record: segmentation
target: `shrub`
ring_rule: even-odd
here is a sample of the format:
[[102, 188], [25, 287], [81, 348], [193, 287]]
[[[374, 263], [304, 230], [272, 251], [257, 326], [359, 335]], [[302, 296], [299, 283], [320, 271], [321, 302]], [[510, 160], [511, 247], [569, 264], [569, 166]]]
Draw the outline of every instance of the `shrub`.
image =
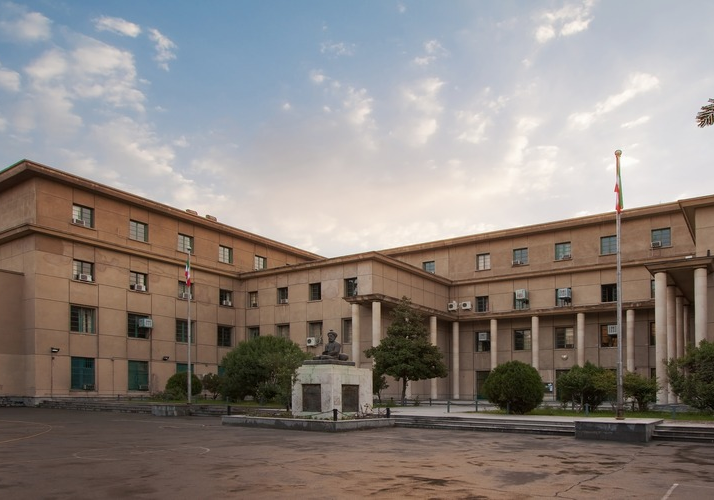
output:
[[[182, 373], [177, 373], [170, 377], [166, 385], [163, 397], [165, 399], [172, 399], [179, 400], [188, 398], [188, 372], [180, 372]], [[192, 396], [200, 393], [202, 389], [202, 383], [199, 377], [194, 373], [192, 373]]]
[[714, 410], [714, 343], [704, 340], [696, 347], [688, 347], [686, 354], [682, 358], [669, 360], [667, 367], [667, 373], [673, 392], [682, 399], [684, 403], [701, 410]]
[[544, 391], [543, 381], [535, 368], [519, 361], [510, 361], [495, 368], [489, 375], [484, 383], [483, 392], [490, 402], [496, 405], [501, 409], [517, 414], [524, 414], [536, 408], [543, 401]]
[[569, 401], [578, 406], [579, 411], [583, 411], [586, 404], [594, 410], [607, 399], [613, 399], [616, 394], [617, 386], [616, 375], [611, 371], [596, 366], [589, 361], [582, 367], [574, 365], [569, 372], [560, 376], [556, 383], [559, 397], [564, 401]]
[[656, 379], [648, 379], [639, 374], [629, 372], [624, 375], [623, 382], [623, 390], [625, 397], [634, 399], [632, 400], [637, 403], [637, 410], [643, 412], [648, 410], [649, 403], [655, 402], [657, 398], [657, 393], [660, 387]]

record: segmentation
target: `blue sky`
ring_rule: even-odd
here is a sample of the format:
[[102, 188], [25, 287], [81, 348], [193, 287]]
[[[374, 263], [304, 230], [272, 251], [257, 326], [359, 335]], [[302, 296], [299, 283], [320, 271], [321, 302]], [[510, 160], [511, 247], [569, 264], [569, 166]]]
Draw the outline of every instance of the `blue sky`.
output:
[[615, 150], [621, 148], [625, 209], [714, 193], [714, 127], [699, 129], [693, 117], [714, 93], [714, 32], [710, 29], [714, 3], [708, 0], [558, 1], [258, 1], [0, 1], [0, 168], [27, 158], [176, 207], [213, 215], [227, 224], [330, 257], [557, 220], [614, 210]]

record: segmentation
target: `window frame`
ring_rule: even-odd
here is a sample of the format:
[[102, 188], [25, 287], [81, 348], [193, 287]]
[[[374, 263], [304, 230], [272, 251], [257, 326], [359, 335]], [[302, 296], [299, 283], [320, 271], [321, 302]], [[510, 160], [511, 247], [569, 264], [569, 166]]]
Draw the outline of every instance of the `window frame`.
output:
[[[183, 344], [184, 343], [188, 344], [188, 319], [176, 318], [175, 323], [175, 342]], [[196, 339], [197, 337], [197, 329], [195, 320], [191, 320], [191, 344], [193, 345], [197, 343]]]
[[[96, 308], [94, 308], [78, 305], [70, 305], [70, 324], [69, 329], [71, 333], [92, 334], [96, 334]], [[91, 316], [88, 322], [86, 316], [87, 312]], [[76, 330], [74, 327], [75, 323], [77, 326]], [[75, 321], [75, 313], [77, 317]]]
[[247, 306], [250, 308], [255, 308], [259, 307], [258, 295], [258, 291], [249, 291], [246, 296], [247, 300]]
[[651, 243], [659, 242], [661, 247], [672, 247], [672, 242], [671, 227], [666, 227], [664, 228], [659, 228], [651, 230]]
[[433, 260], [429, 260], [431, 261], [426, 261], [422, 262], [422, 270], [429, 273], [435, 274], [435, 261]]
[[575, 349], [575, 334], [573, 326], [558, 326], [554, 328], [554, 349]]
[[260, 335], [260, 327], [258, 326], [250, 326], [246, 327], [246, 340], [251, 340], [259, 337]]
[[[474, 348], [475, 352], [491, 352], [491, 337], [490, 332], [486, 331], [475, 331], [474, 334]], [[479, 340], [479, 333], [489, 333], [489, 340]]]
[[[82, 357], [72, 356], [70, 360], [71, 371], [70, 372], [70, 390], [96, 390], [96, 362], [95, 358]], [[93, 389], [85, 389], [85, 386], [91, 386]]]
[[233, 264], [233, 249], [230, 247], [222, 245], [218, 245], [218, 262], [228, 264]]
[[617, 284], [607, 283], [609, 284], [601, 284], [601, 303], [608, 303], [617, 302]]
[[[178, 280], [177, 293], [177, 298], [181, 300], [192, 300], [194, 297], [194, 283], [191, 283], [189, 287], [186, 282], [187, 281], [182, 280]], [[185, 298], [184, 295], [188, 293], [190, 298]]]
[[617, 253], [617, 239], [616, 235], [609, 235], [600, 237], [600, 256], [613, 255]]
[[144, 242], [148, 242], [148, 224], [143, 222], [131, 219], [129, 222], [129, 239], [135, 241]]
[[73, 267], [72, 271], [74, 280], [79, 280], [79, 275], [87, 275], [92, 277], [91, 282], [95, 281], [94, 270], [94, 263], [75, 259], [73, 262]]
[[341, 325], [341, 334], [340, 339], [342, 344], [352, 344], [353, 331], [352, 328], [353, 324], [352, 323], [352, 318], [342, 318]]
[[309, 286], [308, 301], [322, 301], [321, 286], [321, 281], [316, 283], [310, 283]]
[[233, 347], [233, 327], [228, 325], [222, 325], [218, 324], [216, 329], [217, 335], [217, 347]]
[[517, 266], [520, 265], [529, 265], [529, 256], [528, 247], [523, 247], [521, 248], [517, 248], [512, 250], [512, 264]]
[[72, 217], [73, 221], [75, 220], [82, 221], [81, 225], [85, 227], [94, 228], [94, 208], [81, 205], [77, 204], [73, 204], [72, 211]]
[[556, 243], [554, 249], [555, 253], [554, 256], [556, 261], [564, 260], [568, 260], [572, 258], [572, 245], [570, 241], [566, 242]]
[[[232, 307], [233, 303], [233, 293], [231, 290], [223, 289], [219, 289], [219, 305], [226, 307]], [[227, 301], [230, 305], [226, 304]]]
[[276, 327], [276, 336], [284, 338], [290, 339], [290, 325], [288, 324], [277, 324]]
[[145, 291], [148, 291], [148, 274], [134, 271], [129, 270], [129, 289], [135, 290], [136, 285], [144, 286]]
[[289, 288], [287, 287], [278, 287], [277, 290], [277, 303], [280, 305], [284, 305], [289, 303]]
[[254, 270], [262, 270], [267, 269], [267, 257], [265, 257], [258, 255], [254, 255]]
[[532, 351], [532, 332], [530, 328], [523, 328], [521, 329], [514, 329], [513, 334], [513, 351]]
[[136, 360], [127, 360], [127, 389], [130, 391], [136, 391], [149, 392], [149, 365], [148, 361]]
[[353, 297], [358, 295], [358, 281], [357, 277], [351, 277], [353, 278], [348, 278], [344, 280], [344, 285], [345, 297]]
[[178, 233], [177, 246], [177, 251], [184, 253], [189, 253], [189, 247], [190, 249], [190, 253], [193, 254], [195, 250], [194, 245], [194, 237], [182, 233]]
[[475, 312], [480, 313], [489, 312], [490, 307], [490, 303], [489, 296], [475, 296]]
[[600, 348], [612, 348], [617, 347], [617, 335], [608, 335], [608, 327], [613, 325], [613, 323], [606, 324], [600, 324], [600, 339], [598, 344]]
[[137, 339], [148, 339], [150, 335], [151, 330], [152, 329], [138, 326], [140, 319], [148, 319], [151, 317], [149, 315], [141, 314], [137, 314], [129, 312], [127, 314], [127, 337]]
[[477, 254], [476, 259], [476, 270], [478, 271], [491, 270], [491, 253], [483, 253], [481, 254]]

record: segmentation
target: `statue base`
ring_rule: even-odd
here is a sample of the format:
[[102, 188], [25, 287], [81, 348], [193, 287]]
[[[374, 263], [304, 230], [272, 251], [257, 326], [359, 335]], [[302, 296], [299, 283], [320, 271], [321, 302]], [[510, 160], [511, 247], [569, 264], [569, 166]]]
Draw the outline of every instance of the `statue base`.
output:
[[372, 369], [355, 368], [355, 363], [350, 361], [324, 360], [307, 360], [297, 371], [296, 381], [293, 387], [292, 396], [292, 412], [294, 416], [312, 416], [318, 418], [333, 418], [333, 410], [337, 410], [338, 414], [352, 415], [360, 411], [365, 411], [365, 404], [370, 410], [372, 405]]

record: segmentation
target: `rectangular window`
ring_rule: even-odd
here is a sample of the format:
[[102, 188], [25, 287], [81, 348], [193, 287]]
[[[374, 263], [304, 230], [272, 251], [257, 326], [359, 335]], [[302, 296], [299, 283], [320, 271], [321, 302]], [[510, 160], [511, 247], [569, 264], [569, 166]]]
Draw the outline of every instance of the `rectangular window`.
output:
[[[181, 343], [188, 343], [188, 321], [181, 319], [176, 319], [175, 330], [175, 341]], [[191, 320], [191, 343], [195, 345], [197, 336], [196, 327], [196, 322]]]
[[70, 332], [89, 333], [95, 333], [95, 316], [96, 312], [95, 309], [72, 305], [70, 308]]
[[231, 307], [233, 306], [233, 294], [231, 290], [219, 289], [219, 302], [222, 306]]
[[70, 388], [76, 390], [95, 390], [95, 361], [93, 358], [75, 357], [71, 357], [71, 383]]
[[187, 253], [191, 252], [192, 254], [194, 250], [193, 237], [186, 235], [182, 234], [178, 234], [177, 250], [181, 252]]
[[290, 328], [288, 324], [283, 324], [281, 325], [277, 325], [276, 328], [276, 335], [279, 337], [290, 339]]
[[129, 313], [128, 316], [128, 337], [133, 338], [147, 339], [149, 337], [153, 324], [151, 318], [145, 315], [140, 315]]
[[617, 284], [601, 284], [601, 302], [617, 302]]
[[308, 323], [308, 337], [312, 337], [317, 339], [321, 339], [322, 335], [322, 322], [310, 322], [312, 323]]
[[248, 327], [247, 330], [247, 336], [248, 340], [254, 339], [259, 337], [260, 335], [260, 328], [256, 326], [252, 327]]
[[222, 347], [232, 347], [232, 336], [233, 328], [230, 326], [217, 325], [217, 346]]
[[651, 244], [652, 248], [663, 247], [668, 247], [672, 245], [671, 238], [671, 228], [662, 228], [660, 229], [656, 229], [651, 231]]
[[476, 312], [488, 312], [489, 310], [489, 297], [487, 296], [479, 296], [477, 297], [476, 298]]
[[557, 243], [555, 246], [555, 260], [567, 260], [572, 258], [571, 249], [571, 242], [565, 242], [561, 243]]
[[267, 259], [268, 258], [256, 255], [254, 257], [254, 269], [257, 270], [267, 269]]
[[656, 326], [655, 322], [650, 322], [649, 325], [649, 345], [652, 346], [656, 346]]
[[476, 259], [477, 265], [476, 267], [478, 271], [482, 270], [490, 270], [491, 268], [490, 253], [483, 254], [478, 254]]
[[490, 338], [490, 332], [486, 332], [482, 331], [483, 332], [475, 332], [475, 336], [474, 340], [475, 350], [477, 352], [490, 352], [491, 348], [490, 343], [491, 345]]
[[309, 285], [309, 300], [312, 301], [316, 301], [321, 300], [321, 283], [313, 283]]
[[189, 287], [186, 282], [179, 280], [177, 289], [178, 299], [189, 300], [193, 298], [193, 290], [194, 286], [192, 282]]
[[528, 264], [528, 248], [513, 249], [513, 260], [512, 265], [524, 265]]
[[600, 238], [600, 255], [609, 255], [617, 253], [617, 241], [616, 236], [608, 236]]
[[256, 291], [250, 291], [252, 292], [248, 292], [247, 299], [248, 297], [248, 307], [253, 308], [259, 307], [258, 306], [258, 292]]
[[218, 258], [219, 262], [223, 263], [232, 264], [233, 262], [233, 249], [225, 246], [219, 245], [218, 252]]
[[572, 290], [569, 286], [565, 288], [561, 288], [555, 289], [555, 303], [556, 307], [563, 307], [571, 305], [572, 301]]
[[431, 273], [435, 273], [435, 261], [426, 261], [422, 263], [422, 267], [424, 271]]
[[147, 361], [140, 361], [128, 360], [128, 390], [133, 391], [149, 391], [149, 367]]
[[[176, 373], [187, 373], [188, 371], [188, 364], [186, 363], [176, 363]], [[192, 362], [191, 367], [191, 372], [195, 374], [195, 366]]]
[[650, 282], [650, 298], [654, 299], [655, 297], [655, 281], [653, 278]]
[[346, 279], [344, 283], [345, 289], [345, 296], [350, 297], [357, 296], [358, 294], [357, 278], [355, 277]]
[[288, 287], [282, 287], [277, 289], [277, 298], [278, 304], [288, 304]]
[[517, 351], [531, 350], [531, 341], [532, 341], [530, 329], [524, 329], [520, 330], [514, 330], [514, 350]]
[[147, 282], [148, 284], [147, 274], [130, 271], [129, 278], [129, 289], [137, 291], [148, 291]]
[[574, 348], [574, 331], [572, 327], [555, 327], [555, 348], [558, 349]]
[[82, 225], [86, 227], [94, 227], [94, 218], [93, 216], [94, 210], [91, 208], [78, 205], [73, 205], [72, 223]]
[[144, 242], [148, 242], [148, 225], [144, 223], [138, 221], [130, 220], [129, 234], [129, 238], [133, 240]]
[[76, 280], [86, 281], [89, 282], [94, 281], [93, 272], [93, 263], [77, 260], [73, 260], [73, 278]]
[[352, 344], [352, 318], [342, 318], [342, 330], [341, 339], [343, 344]]
[[600, 347], [604, 348], [609, 347], [617, 347], [617, 324], [612, 324], [608, 325], [600, 325], [600, 340], [601, 338]]

